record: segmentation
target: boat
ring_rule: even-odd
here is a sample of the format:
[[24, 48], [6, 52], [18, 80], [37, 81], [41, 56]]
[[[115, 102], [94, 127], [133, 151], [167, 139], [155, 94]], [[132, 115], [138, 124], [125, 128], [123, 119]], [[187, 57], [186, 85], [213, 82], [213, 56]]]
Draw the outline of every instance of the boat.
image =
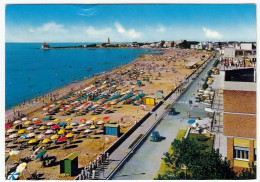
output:
[[40, 49], [50, 49], [49, 43], [48, 45], [46, 42], [44, 42], [41, 47]]

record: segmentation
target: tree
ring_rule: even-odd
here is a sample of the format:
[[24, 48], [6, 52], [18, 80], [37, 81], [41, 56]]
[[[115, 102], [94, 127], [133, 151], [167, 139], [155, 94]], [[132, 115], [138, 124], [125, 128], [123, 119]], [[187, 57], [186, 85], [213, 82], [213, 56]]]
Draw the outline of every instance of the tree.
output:
[[178, 140], [174, 140], [171, 146], [173, 153], [171, 154], [167, 152], [163, 160], [172, 170], [168, 171], [162, 175], [158, 175], [157, 179], [161, 180], [184, 179], [194, 179], [198, 180], [207, 179], [236, 179], [236, 174], [230, 166], [230, 162], [226, 159], [222, 160], [221, 156], [218, 150], [213, 149], [209, 151], [203, 150], [203, 146], [194, 139], [188, 139], [190, 138], [184, 139], [184, 137], [182, 141]]

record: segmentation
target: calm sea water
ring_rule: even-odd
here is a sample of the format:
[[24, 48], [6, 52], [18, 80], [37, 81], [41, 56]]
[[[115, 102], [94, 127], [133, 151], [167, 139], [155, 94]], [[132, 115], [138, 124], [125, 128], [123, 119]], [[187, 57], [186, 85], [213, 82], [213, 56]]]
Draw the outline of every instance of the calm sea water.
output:
[[[158, 50], [148, 49], [131, 49], [133, 48], [125, 49], [67, 49], [45, 50], [38, 49], [41, 47], [41, 43], [6, 43], [6, 79], [5, 87], [6, 101], [5, 110], [9, 109], [23, 101], [34, 97], [38, 95], [41, 95], [62, 87], [74, 81], [79, 81], [98, 73], [101, 73], [130, 62], [136, 59], [140, 54], [149, 53], [158, 53]], [[49, 45], [53, 47], [58, 46], [67, 46], [80, 45], [80, 43], [53, 43]], [[92, 67], [91, 71], [87, 70]]]

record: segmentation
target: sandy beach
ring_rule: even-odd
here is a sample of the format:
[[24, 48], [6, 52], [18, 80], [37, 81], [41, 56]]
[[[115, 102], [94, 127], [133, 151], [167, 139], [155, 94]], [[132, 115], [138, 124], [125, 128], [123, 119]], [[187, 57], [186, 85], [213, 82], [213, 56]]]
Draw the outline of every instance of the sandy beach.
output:
[[[45, 134], [42, 139], [36, 138], [41, 135], [53, 126], [46, 123], [53, 122], [53, 125], [65, 122], [69, 125], [76, 122], [80, 124], [86, 123], [86, 121], [92, 121], [91, 125], [73, 126], [60, 136], [64, 136], [69, 133], [73, 133], [72, 141], [62, 149], [63, 144], [54, 144], [54, 141], [47, 149], [47, 155], [56, 157], [57, 161], [62, 160], [71, 153], [75, 152], [79, 154], [79, 168], [84, 167], [96, 158], [101, 153], [116, 141], [118, 137], [103, 134], [103, 123], [116, 123], [120, 125], [120, 133], [122, 134], [126, 132], [148, 112], [155, 106], [151, 105], [144, 105], [141, 98], [135, 99], [141, 94], [155, 98], [156, 104], [162, 99], [156, 98], [156, 92], [160, 90], [165, 96], [172, 90], [179, 85], [179, 83], [192, 73], [195, 69], [189, 69], [184, 66], [191, 62], [195, 62], [198, 66], [208, 59], [214, 53], [200, 50], [166, 49], [162, 55], [144, 54], [132, 62], [109, 72], [101, 74], [79, 82], [71, 84], [39, 97], [6, 111], [6, 124], [14, 124], [6, 129], [6, 158], [10, 150], [15, 150], [18, 145], [24, 142], [24, 147], [18, 155], [10, 156], [10, 158], [6, 163], [6, 169], [5, 173], [13, 166], [12, 161], [20, 162], [19, 160], [33, 154], [32, 145], [27, 145], [29, 139], [19, 139], [14, 143], [15, 139], [8, 137], [13, 134], [7, 130], [14, 129], [16, 134], [18, 130], [13, 122], [19, 120], [26, 132], [17, 135], [18, 138], [23, 134], [36, 133], [35, 137], [38, 141], [37, 147], [47, 145], [42, 143], [42, 140], [53, 136]], [[58, 163], [50, 167], [42, 167], [42, 161], [32, 160], [27, 165], [26, 171], [22, 173], [19, 179], [25, 180], [30, 176], [29, 173], [37, 172], [44, 175], [42, 177], [47, 180], [57, 180], [55, 179], [71, 180], [75, 178], [59, 173], [60, 168]], [[15, 112], [25, 113], [23, 117], [19, 118], [13, 118]], [[85, 134], [83, 131], [90, 128], [94, 123], [96, 128], [92, 129], [90, 134]], [[34, 123], [41, 120], [40, 127]], [[72, 129], [77, 129], [81, 132], [72, 132]], [[51, 116], [50, 120], [43, 121], [43, 118], [48, 118]], [[33, 121], [26, 126], [26, 121]], [[46, 126], [46, 129], [40, 129], [41, 126]], [[27, 130], [29, 126], [34, 128], [31, 130]], [[113, 97], [118, 95], [118, 98], [112, 99]], [[21, 120], [25, 116], [28, 117], [22, 121]], [[137, 84], [139, 80], [142, 84]], [[92, 110], [87, 110], [90, 108], [95, 108]], [[97, 124], [100, 120], [102, 124]], [[107, 117], [110, 119], [103, 119]]]

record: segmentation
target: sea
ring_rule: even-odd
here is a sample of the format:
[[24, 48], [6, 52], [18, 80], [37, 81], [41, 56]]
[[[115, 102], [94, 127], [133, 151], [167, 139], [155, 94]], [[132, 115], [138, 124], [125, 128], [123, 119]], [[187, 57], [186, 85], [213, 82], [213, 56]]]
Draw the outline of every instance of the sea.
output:
[[[42, 95], [62, 87], [73, 82], [81, 81], [94, 75], [112, 70], [116, 67], [124, 65], [134, 60], [143, 54], [161, 54], [158, 49], [126, 48], [98, 48], [76, 49], [54, 49], [44, 50], [40, 49], [42, 43], [6, 43], [5, 52], [5, 110], [11, 109], [13, 107], [26, 100], [31, 99], [37, 96]], [[84, 44], [93, 44], [92, 43], [50, 43], [49, 45], [53, 47], [76, 46]]]

